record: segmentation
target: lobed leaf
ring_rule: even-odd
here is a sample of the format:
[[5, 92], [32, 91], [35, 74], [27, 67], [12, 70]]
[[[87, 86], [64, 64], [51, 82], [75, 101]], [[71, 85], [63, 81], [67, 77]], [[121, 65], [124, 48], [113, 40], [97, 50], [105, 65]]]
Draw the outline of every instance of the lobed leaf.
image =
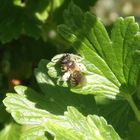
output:
[[[102, 95], [106, 96], [110, 98], [116, 98], [116, 95], [121, 96], [119, 93], [119, 88], [112, 82], [103, 75], [99, 68], [95, 66], [95, 65], [76, 55], [71, 54], [69, 55], [74, 55], [72, 56], [78, 59], [76, 61], [79, 63], [84, 64], [84, 65], [87, 69], [84, 73], [84, 79], [80, 86], [70, 88], [72, 89], [70, 90], [77, 93], [86, 94], [91, 94]], [[48, 72], [49, 76], [53, 78], [53, 79], [57, 81], [56, 83], [60, 86], [63, 86], [63, 81], [61, 80], [62, 72], [60, 74], [61, 68], [59, 63], [58, 63], [61, 58], [64, 54], [59, 54], [61, 55], [56, 55], [52, 60], [51, 62], [47, 63], [46, 64], [48, 68]], [[62, 82], [59, 82], [60, 81]]]
[[[140, 56], [135, 52], [140, 49], [139, 40], [140, 40], [139, 31], [139, 25], [135, 22], [134, 17], [118, 18], [113, 27], [111, 34], [111, 38], [109, 38], [108, 34], [104, 26], [100, 20], [89, 12], [84, 13], [75, 5], [72, 2], [69, 7], [64, 14], [65, 18], [65, 24], [59, 25], [58, 27], [58, 31], [63, 38], [68, 41], [79, 54], [89, 62], [92, 67], [95, 66], [96, 68], [96, 72], [93, 68], [92, 71], [93, 75], [97, 74], [103, 77], [108, 80], [112, 84], [117, 86], [118, 90], [115, 95], [124, 96], [124, 93], [134, 94], [137, 88], [138, 77], [140, 69], [139, 60]], [[98, 81], [101, 88], [95, 85], [95, 83], [91, 83], [91, 88], [94, 92], [96, 86], [98, 88], [98, 92], [101, 93], [102, 85], [102, 80], [96, 78], [96, 81]], [[82, 92], [84, 87], [80, 90], [74, 91], [77, 93]], [[103, 90], [107, 90], [106, 96], [109, 92], [105, 87]], [[93, 82], [96, 77], [93, 76]], [[84, 91], [85, 95], [87, 93]], [[90, 81], [88, 84], [90, 85]]]
[[[70, 140], [71, 139], [79, 140], [84, 139], [82, 140], [89, 139], [93, 139], [97, 140], [101, 139], [106, 140], [112, 139], [117, 140], [121, 139], [115, 131], [112, 126], [107, 124], [107, 123], [103, 117], [99, 117], [95, 115], [89, 115], [86, 117], [81, 114], [78, 110], [73, 107], [68, 107], [68, 111], [64, 113], [64, 116], [60, 115], [55, 115], [42, 108], [42, 106], [36, 103], [34, 103], [29, 99], [25, 93], [26, 88], [21, 86], [15, 89], [19, 93], [17, 94], [7, 94], [7, 96], [3, 102], [7, 108], [7, 111], [9, 111], [14, 119], [19, 123], [28, 125], [32, 124], [32, 129], [28, 130], [22, 135], [21, 139], [27, 139], [31, 137], [35, 138], [35, 136], [39, 139], [46, 139], [44, 136], [46, 131], [47, 132], [48, 132], [55, 137], [56, 140], [66, 139]], [[35, 95], [36, 93], [35, 92], [31, 90], [29, 88], [28, 93], [30, 90], [30, 94], [34, 93]], [[36, 95], [35, 96], [37, 99]]]
[[[96, 107], [94, 97], [91, 95], [86, 96], [82, 95], [81, 96], [74, 94], [68, 88], [64, 88], [57, 85], [55, 80], [48, 75], [48, 70], [47, 66], [48, 62], [47, 60], [42, 60], [42, 62], [41, 60], [37, 69], [36, 67], [35, 73], [37, 81], [43, 93], [45, 94], [46, 98], [46, 108], [51, 112], [59, 114], [63, 114], [64, 110], [65, 112], [67, 108], [67, 106], [74, 106], [79, 109], [82, 113], [87, 114], [91, 113], [96, 112]], [[93, 107], [91, 109], [91, 106], [95, 106]]]

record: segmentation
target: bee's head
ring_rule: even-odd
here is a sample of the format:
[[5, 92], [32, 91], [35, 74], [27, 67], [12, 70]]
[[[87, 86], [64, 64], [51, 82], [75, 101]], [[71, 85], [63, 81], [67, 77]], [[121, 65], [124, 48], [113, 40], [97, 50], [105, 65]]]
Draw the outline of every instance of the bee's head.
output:
[[67, 71], [75, 66], [75, 62], [72, 60], [71, 59], [71, 55], [70, 54], [66, 54], [62, 56], [60, 60], [61, 67], [62, 71]]
[[60, 63], [63, 64], [67, 64], [70, 60], [70, 54], [65, 54], [65, 56], [64, 54], [60, 60]]

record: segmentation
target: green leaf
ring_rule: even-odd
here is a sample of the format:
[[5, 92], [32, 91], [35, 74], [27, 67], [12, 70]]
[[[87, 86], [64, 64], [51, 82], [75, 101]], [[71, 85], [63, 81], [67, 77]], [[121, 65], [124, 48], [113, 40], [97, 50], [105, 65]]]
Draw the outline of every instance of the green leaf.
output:
[[[120, 138], [113, 128], [112, 126], [108, 125], [106, 121], [101, 117], [99, 117], [95, 115], [89, 115], [85, 117], [77, 110], [73, 107], [69, 107], [67, 112], [65, 112], [64, 116], [56, 115], [52, 114], [46, 110], [45, 109], [43, 110], [41, 105], [38, 104], [40, 103], [36, 103], [32, 102], [26, 94], [24, 94], [26, 89], [25, 87], [19, 88], [19, 86], [16, 90], [18, 94], [7, 94], [7, 96], [4, 101], [5, 106], [6, 105], [7, 109], [11, 114], [12, 116], [18, 123], [23, 124], [29, 125], [30, 124], [34, 125], [34, 128], [27, 131], [27, 136], [31, 137], [40, 136], [40, 138], [45, 139], [43, 131], [44, 132], [46, 131], [53, 135], [57, 140], [66, 139], [73, 139], [77, 140], [86, 139], [86, 138], [91, 139], [93, 138], [98, 140], [99, 139], [109, 140], [114, 139], [119, 140]], [[30, 94], [34, 93], [35, 95], [36, 93], [34, 91], [30, 90]], [[26, 133], [24, 133], [22, 139], [26, 138]]]
[[[58, 115], [62, 115], [65, 110], [66, 112], [67, 106], [74, 106], [78, 108], [79, 110], [85, 114], [89, 114], [95, 112], [96, 112], [94, 97], [88, 96], [87, 97], [83, 96], [79, 96], [75, 94], [71, 94], [68, 90], [63, 90], [63, 92], [58, 93], [58, 89], [54, 92], [56, 93], [50, 92], [48, 93], [44, 96], [40, 94], [29, 88], [22, 86], [19, 86], [15, 87], [15, 89], [18, 94], [16, 94], [8, 93], [7, 96], [3, 102], [4, 102], [5, 106], [7, 106], [6, 110], [9, 112], [13, 111], [12, 112], [12, 115], [18, 123], [22, 123], [27, 124], [29, 120], [31, 124], [31, 119], [33, 124], [40, 124], [45, 118], [41, 117], [44, 115], [46, 115], [50, 112]], [[40, 110], [36, 110], [36, 106], [40, 108]], [[29, 114], [25, 112], [27, 112], [28, 109]], [[49, 111], [49, 112], [44, 111], [46, 110]], [[27, 117], [22, 117], [25, 115]], [[94, 105], [93, 106], [93, 107], [90, 106]], [[22, 118], [20, 119], [19, 119], [20, 117]]]
[[[93, 64], [79, 56], [72, 54], [70, 54], [71, 56], [76, 58], [76, 62], [83, 64], [86, 68], [86, 71], [84, 73], [84, 79], [85, 79], [81, 84], [81, 86], [79, 86], [71, 88], [71, 91], [78, 93], [85, 94], [93, 94], [102, 95], [106, 96], [110, 98], [115, 98], [117, 94], [121, 96], [119, 93], [119, 88], [112, 82], [104, 76], [98, 67], [97, 67]], [[56, 81], [57, 85], [61, 86], [65, 86], [64, 82], [61, 80], [62, 76], [61, 67], [59, 61], [64, 54], [59, 54], [52, 58], [51, 63], [50, 61], [47, 65], [48, 71], [49, 76], [54, 80]], [[66, 86], [68, 86], [67, 84]]]
[[28, 1], [14, 0], [8, 1], [10, 0], [1, 0], [2, 5], [1, 5], [0, 9], [0, 13], [4, 13], [0, 15], [0, 40], [2, 43], [6, 43], [9, 42], [14, 39], [18, 39], [21, 35], [26, 35], [33, 38], [38, 39], [42, 34], [43, 26], [45, 22], [48, 18], [50, 13], [51, 12], [60, 6], [63, 2], [62, 0], [52, 1], [44, 0], [35, 2], [33, 1]]
[[140, 138], [140, 134], [139, 136], [140, 130], [140, 123], [135, 121], [136, 122], [132, 121], [134, 122], [130, 122], [129, 125], [129, 131], [127, 135], [127, 140], [130, 140], [134, 139], [135, 140], [139, 140]]
[[130, 106], [126, 100], [110, 100], [102, 96], [96, 96], [95, 98], [97, 106], [98, 106], [98, 114], [99, 116], [103, 116], [108, 122], [110, 124], [113, 126], [120, 136], [124, 138], [126, 135], [126, 131], [127, 133], [129, 129], [128, 126], [129, 122], [135, 119], [135, 116]]
[[[106, 30], [104, 26], [100, 20], [89, 12], [84, 13], [75, 5], [72, 2], [64, 14], [65, 24], [58, 26], [58, 31], [63, 38], [68, 41], [71, 46], [87, 61], [89, 62], [90, 66], [95, 68], [89, 69], [92, 73], [90, 77], [91, 77], [92, 81], [91, 80], [87, 81], [88, 84], [82, 87], [71, 90], [77, 93], [90, 94], [95, 94], [95, 90], [99, 94], [104, 94], [104, 96], [113, 97], [115, 98], [116, 95], [125, 98], [124, 93], [130, 94], [134, 94], [137, 88], [138, 84], [137, 82], [140, 69], [139, 61], [140, 57], [139, 52], [136, 50], [140, 49], [139, 40], [140, 40], [139, 31], [139, 25], [135, 22], [134, 17], [118, 18], [114, 25], [112, 29], [111, 35], [111, 39], [110, 39]], [[113, 90], [108, 88], [106, 84], [111, 86], [109, 87], [114, 89]], [[98, 84], [94, 83], [94, 78]], [[86, 68], [88, 66], [85, 64]], [[89, 79], [91, 78], [87, 78], [87, 80]], [[112, 92], [111, 94], [110, 89]]]
[[46, 60], [41, 60], [38, 66], [40, 68], [36, 68], [35, 71], [35, 75], [38, 83], [40, 87], [44, 93], [47, 91], [51, 92], [55, 92], [55, 86], [54, 82], [50, 79], [47, 73], [46, 64], [49, 62]]
[[[43, 123], [43, 122], [48, 119], [45, 116], [51, 117], [51, 114], [43, 109], [45, 109], [45, 104], [46, 100], [43, 100], [43, 97], [35, 92], [35, 91], [29, 88], [22, 86], [17, 86], [15, 89], [18, 94], [9, 93], [7, 94], [7, 98], [5, 98], [3, 102], [4, 102], [5, 106], [7, 106], [6, 110], [11, 113], [12, 116], [16, 121], [17, 122], [21, 124], [33, 124], [35, 125]], [[38, 106], [42, 109], [37, 109], [36, 106]], [[31, 99], [31, 101], [27, 99], [27, 98]], [[30, 94], [31, 96], [28, 95]]]
[[[138, 24], [136, 23], [133, 17], [127, 17], [129, 18], [121, 19], [123, 18], [118, 19], [114, 26], [114, 28], [112, 30], [112, 45], [117, 59], [119, 65], [118, 66], [121, 72], [117, 74], [117, 70], [116, 68], [116, 72], [114, 67], [114, 71], [116, 74], [118, 78], [124, 77], [125, 81], [121, 81], [121, 83], [125, 83], [130, 85], [132, 86], [136, 86], [136, 83], [131, 84], [128, 80], [130, 79], [131, 75], [130, 71], [134, 68], [133, 64], [134, 64], [133, 56], [136, 49], [140, 48], [140, 44], [139, 46], [137, 43], [140, 38], [138, 34], [139, 28]], [[138, 80], [136, 79], [132, 79], [136, 82]], [[139, 70], [139, 67], [138, 68]]]
[[92, 95], [85, 96], [83, 95], [80, 96], [76, 94], [73, 94], [68, 88], [64, 88], [57, 85], [56, 84], [56, 80], [55, 80], [48, 75], [48, 70], [47, 66], [48, 62], [47, 60], [41, 60], [39, 64], [38, 68], [36, 68], [35, 73], [36, 78], [39, 85], [43, 93], [45, 94], [46, 98], [45, 100], [48, 101], [44, 104], [46, 104], [46, 108], [51, 112], [59, 114], [63, 114], [64, 110], [65, 112], [67, 108], [67, 106], [74, 106], [80, 110], [83, 114], [89, 114], [97, 111], [94, 98]]
[[32, 126], [32, 127], [28, 125], [29, 126], [22, 126], [18, 124], [11, 122], [13, 123], [10, 123], [6, 125], [5, 124], [4, 130], [3, 128], [0, 132], [0, 139], [3, 140], [28, 140], [32, 139], [33, 140], [47, 140], [47, 137], [43, 134], [45, 134], [45, 128], [44, 128], [40, 126]]
[[10, 123], [8, 124], [4, 127], [5, 128], [1, 130], [0, 133], [0, 139], [3, 140], [19, 140], [20, 137], [22, 133], [22, 126], [19, 125], [15, 123]]
[[65, 112], [65, 117], [66, 121], [68, 124], [68, 126], [65, 125], [60, 122], [54, 123], [54, 121], [48, 121], [47, 126], [51, 133], [55, 135], [56, 139], [61, 139], [72, 140], [70, 139], [76, 140], [80, 139], [81, 140], [90, 139], [101, 140], [99, 139], [107, 140], [111, 139], [110, 140], [114, 139], [119, 140], [120, 138], [117, 134], [112, 127], [113, 126], [108, 125], [104, 118], [103, 117], [99, 117], [95, 115], [89, 115], [86, 117], [85, 118], [82, 114], [72, 107], [69, 107], [68, 110], [68, 112]]
[[24, 132], [21, 136], [20, 140], [48, 140], [46, 136], [45, 135], [45, 128], [44, 128], [40, 126], [33, 126], [35, 127], [31, 128], [30, 127], [25, 130], [24, 131]]

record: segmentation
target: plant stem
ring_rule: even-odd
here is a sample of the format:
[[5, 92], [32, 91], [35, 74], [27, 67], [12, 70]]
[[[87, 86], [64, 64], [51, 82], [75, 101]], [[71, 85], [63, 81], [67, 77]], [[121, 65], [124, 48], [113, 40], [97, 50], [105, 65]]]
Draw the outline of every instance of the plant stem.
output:
[[127, 93], [126, 98], [130, 105], [135, 114], [138, 121], [140, 122], [140, 112], [137, 107], [131, 95], [129, 93], [128, 95]]

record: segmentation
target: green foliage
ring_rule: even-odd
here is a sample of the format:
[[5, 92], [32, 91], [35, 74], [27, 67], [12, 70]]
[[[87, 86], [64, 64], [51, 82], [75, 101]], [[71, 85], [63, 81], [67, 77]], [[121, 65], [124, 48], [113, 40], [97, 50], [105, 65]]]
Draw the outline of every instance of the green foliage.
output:
[[[7, 94], [7, 98], [4, 101], [4, 103], [7, 107], [7, 111], [11, 113], [12, 116], [16, 121], [17, 122], [21, 124], [26, 124], [34, 126], [30, 131], [30, 132], [27, 131], [28, 134], [23, 134], [22, 139], [26, 138], [29, 134], [33, 139], [35, 134], [37, 137], [41, 137], [41, 139], [45, 139], [41, 136], [46, 131], [50, 133], [55, 136], [55, 138], [59, 140], [64, 139], [74, 139], [76, 140], [89, 138], [87, 139], [92, 139], [93, 137], [98, 140], [99, 139], [114, 139], [119, 140], [120, 138], [119, 137], [112, 127], [112, 126], [108, 125], [104, 118], [96, 116], [97, 115], [89, 115], [86, 117], [81, 114], [78, 110], [73, 107], [68, 107], [68, 111], [64, 113], [64, 116], [60, 115], [55, 115], [50, 112], [47, 112], [48, 108], [53, 108], [53, 106], [47, 107], [47, 102], [49, 102], [39, 95], [34, 91], [33, 90], [26, 87], [21, 86], [17, 86], [15, 89], [18, 94], [14, 94], [10, 93]], [[50, 101], [51, 102], [55, 102], [52, 97]], [[36, 102], [32, 101], [36, 99]], [[35, 131], [39, 131], [38, 133]]]
[[9, 139], [14, 140], [19, 140], [20, 136], [22, 132], [22, 127], [19, 125], [15, 123], [9, 123], [11, 124], [7, 124], [4, 129], [0, 132], [0, 139], [9, 140]]
[[133, 140], [131, 139], [139, 140], [140, 138], [139, 131], [140, 127], [140, 123], [138, 122], [130, 122], [129, 127], [129, 133], [128, 140]]
[[[4, 13], [0, 15], [0, 40], [2, 43], [6, 43], [12, 41], [12, 40], [16, 40], [18, 39], [23, 35], [37, 39], [41, 37], [46, 38], [47, 34], [46, 32], [48, 32], [49, 28], [46, 31], [46, 21], [48, 20], [49, 21], [47, 24], [50, 22], [50, 24], [55, 25], [54, 20], [53, 23], [51, 22], [51, 20], [53, 17], [55, 20], [56, 23], [59, 19], [60, 21], [60, 15], [58, 19], [56, 12], [60, 12], [59, 11], [58, 9], [60, 6], [68, 4], [70, 2], [67, 0], [64, 4], [64, 0], [48, 0], [36, 1], [36, 2], [28, 0], [10, 0], [12, 1], [6, 0], [1, 0], [0, 13]], [[81, 5], [82, 7], [88, 9], [86, 8], [90, 5], [89, 4], [95, 3], [90, 0], [86, 5], [84, 1], [84, 0], [82, 2], [80, 1], [76, 1], [76, 3]], [[55, 10], [58, 10], [58, 11], [55, 12]], [[51, 25], [47, 25], [48, 26], [50, 26]], [[49, 16], [54, 16], [52, 17]]]
[[[41, 60], [39, 64], [38, 68], [35, 69], [35, 73], [37, 81], [38, 82], [41, 89], [47, 98], [45, 101], [46, 103], [48, 107], [47, 111], [48, 110], [57, 114], [63, 114], [64, 110], [65, 112], [67, 108], [67, 106], [74, 106], [79, 109], [82, 113], [86, 114], [90, 114], [91, 113], [96, 112], [96, 106], [95, 101], [93, 96], [89, 95], [85, 97], [84, 95], [78, 96], [80, 95], [72, 94], [74, 93], [69, 90], [70, 89], [58, 87], [55, 83], [57, 82], [55, 81], [53, 81], [48, 75], [46, 65], [49, 62], [46, 60]], [[92, 107], [91, 108], [91, 103], [94, 106]], [[49, 102], [46, 102], [47, 99], [48, 101]]]
[[[138, 76], [140, 68], [139, 61], [140, 58], [138, 49], [140, 49], [140, 45], [138, 44], [140, 37], [138, 24], [135, 22], [133, 17], [129, 17], [124, 19], [120, 18], [117, 20], [112, 30], [111, 39], [109, 37], [103, 25], [100, 20], [88, 12], [84, 13], [74, 5], [71, 5], [65, 13], [66, 21], [64, 25], [60, 25], [58, 29], [59, 32], [66, 40], [70, 42], [73, 47], [87, 60], [92, 64], [94, 68], [92, 71], [93, 73], [110, 81], [120, 92], [120, 96], [123, 96], [123, 93], [130, 94], [134, 93], [138, 86]], [[100, 80], [100, 78], [96, 78], [96, 81]]]
[[[100, 20], [89, 12], [82, 12], [82, 10], [71, 2], [68, 8], [64, 13], [64, 21], [65, 23], [58, 26], [58, 31], [60, 34], [72, 47], [80, 56], [72, 54], [76, 59], [76, 63], [84, 65], [86, 69], [83, 72], [84, 81], [77, 86], [73, 87], [69, 86], [69, 81], [63, 81], [62, 78], [63, 74], [61, 70], [60, 60], [64, 53], [54, 56], [50, 61], [45, 59], [41, 60], [38, 66], [35, 70], [35, 76], [38, 84], [41, 90], [36, 91], [26, 86], [16, 86], [15, 89], [16, 93], [7, 93], [7, 97], [3, 101], [6, 109], [17, 123], [22, 124], [22, 127], [16, 124], [9, 124], [10, 128], [5, 127], [0, 133], [0, 138], [4, 139], [5, 137], [9, 137], [12, 131], [16, 131], [17, 128], [22, 129], [21, 135], [17, 136], [21, 139], [30, 139], [49, 140], [53, 139], [60, 140], [64, 139], [69, 140], [88, 140], [92, 139], [99, 140], [120, 140], [122, 137], [126, 139], [139, 139], [138, 135], [139, 133], [139, 126], [136, 122], [140, 122], [140, 112], [136, 103], [139, 102], [139, 92], [140, 52], [140, 39], [139, 26], [135, 21], [133, 17], [119, 18], [114, 25], [110, 37], [109, 36], [104, 26]], [[37, 20], [42, 22], [48, 18], [44, 12], [44, 15], [37, 15]], [[13, 4], [22, 8], [25, 6], [19, 1], [15, 1]], [[0, 39], [4, 42], [16, 37], [11, 35], [8, 37], [4, 37], [6, 40]], [[28, 129], [25, 129], [24, 125], [28, 125]], [[31, 10], [36, 11], [36, 6]], [[34, 34], [38, 36], [37, 32], [32, 33]], [[9, 131], [9, 136], [5, 135]], [[19, 32], [18, 34], [15, 36], [19, 36]]]
[[[97, 94], [107, 96], [111, 98], [115, 98], [116, 95], [119, 94], [119, 88], [112, 82], [103, 75], [100, 75], [100, 72], [101, 70], [93, 64], [89, 62], [82, 58], [75, 55], [74, 54], [75, 59], [77, 56], [77, 61], [80, 63], [85, 65], [87, 69], [85, 72], [85, 80], [83, 84], [82, 82], [82, 86], [75, 87], [71, 89], [73, 92], [85, 94]], [[61, 86], [61, 82], [58, 82], [61, 80], [61, 76], [59, 72], [61, 68], [60, 67], [58, 61], [59, 63], [60, 58], [65, 54], [60, 54], [62, 55], [57, 55], [53, 58], [51, 62], [47, 64], [48, 70], [48, 74], [53, 78], [58, 78], [57, 82], [59, 86], [60, 84]], [[65, 82], [64, 85], [65, 87]], [[58, 64], [58, 67], [57, 65]]]
[[2, 13], [0, 17], [1, 24], [0, 22], [0, 40], [2, 43], [6, 43], [9, 42], [14, 39], [18, 39], [21, 35], [26, 35], [37, 39], [38, 38], [42, 35], [42, 31], [45, 19], [46, 21], [49, 16], [49, 13], [53, 10], [54, 10], [61, 5], [60, 4], [64, 1], [60, 0], [59, 2], [55, 0], [51, 1], [45, 0], [39, 1], [33, 2], [35, 1], [30, 1], [26, 0], [22, 2], [21, 0], [10, 0], [12, 1], [6, 0], [1, 0], [2, 6], [1, 4], [0, 13]]

